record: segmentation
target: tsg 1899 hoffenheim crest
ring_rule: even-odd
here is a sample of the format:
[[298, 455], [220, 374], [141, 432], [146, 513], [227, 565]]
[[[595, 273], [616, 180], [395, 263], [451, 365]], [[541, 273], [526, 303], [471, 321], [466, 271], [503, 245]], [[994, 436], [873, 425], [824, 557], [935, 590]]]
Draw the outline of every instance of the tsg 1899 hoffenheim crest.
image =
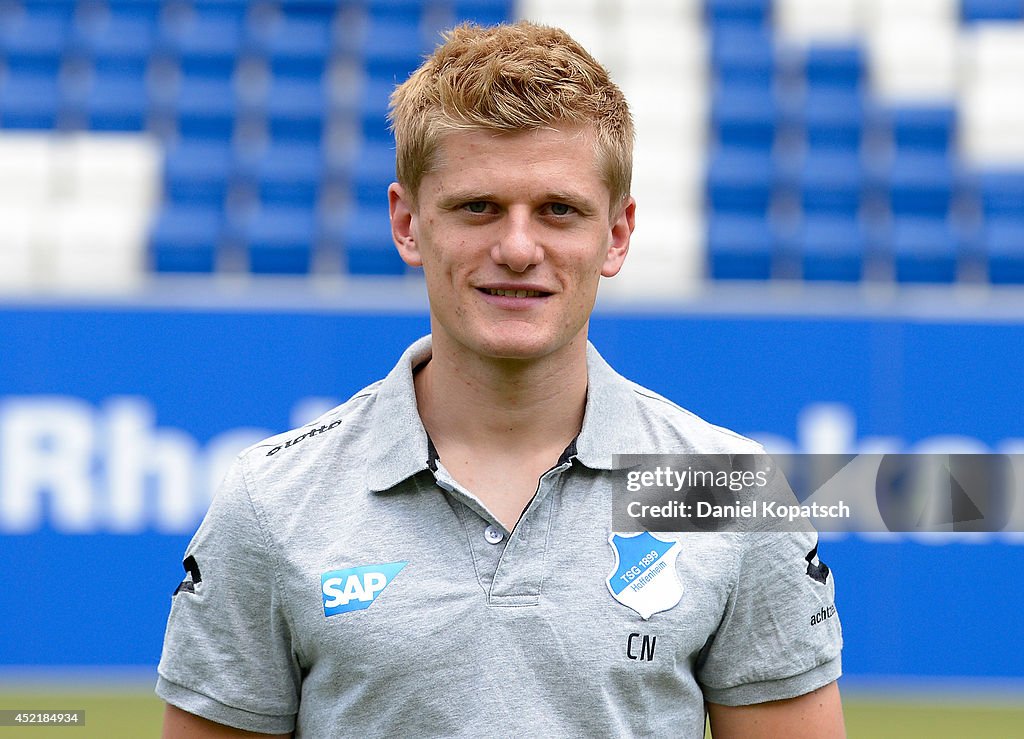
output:
[[652, 614], [670, 609], [678, 603], [682, 596], [682, 585], [676, 569], [676, 561], [681, 548], [677, 541], [665, 541], [645, 531], [639, 534], [626, 535], [613, 533], [608, 539], [615, 556], [615, 565], [607, 581], [612, 597], [620, 603], [635, 611], [646, 621]]

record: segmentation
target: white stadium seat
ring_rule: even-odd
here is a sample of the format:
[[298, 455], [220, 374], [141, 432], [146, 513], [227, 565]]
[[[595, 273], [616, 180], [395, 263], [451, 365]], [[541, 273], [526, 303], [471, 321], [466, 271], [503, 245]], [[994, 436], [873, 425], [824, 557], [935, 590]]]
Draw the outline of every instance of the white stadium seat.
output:
[[957, 27], [943, 24], [900, 23], [874, 27], [869, 33], [868, 40], [870, 77], [874, 91], [885, 100], [915, 103], [936, 101], [949, 102], [956, 97], [959, 80], [960, 41]]
[[131, 289], [141, 283], [145, 270], [144, 258], [149, 226], [148, 213], [137, 210], [131, 214], [118, 207], [98, 208], [88, 203], [61, 208], [53, 230], [53, 250], [48, 281], [51, 286], [64, 289], [71, 288], [82, 291]]
[[126, 208], [142, 208], [150, 212], [161, 199], [160, 174], [162, 170], [162, 147], [152, 138], [146, 135], [104, 134], [91, 133], [71, 136], [66, 143], [64, 163], [67, 169], [67, 180], [72, 199], [82, 202], [116, 205]]
[[6, 291], [28, 291], [33, 285], [37, 268], [37, 251], [35, 247], [36, 225], [39, 219], [37, 207], [17, 207], [7, 204], [0, 211], [0, 287]]
[[961, 152], [970, 163], [984, 167], [1024, 166], [1024, 99], [1011, 93], [1002, 85], [979, 85], [965, 91], [959, 100], [961, 125], [960, 142]]
[[867, 26], [884, 26], [892, 24], [910, 23], [933, 24], [938, 23], [953, 27], [958, 26], [960, 14], [960, 0], [859, 0]]
[[861, 0], [775, 0], [775, 23], [777, 28], [786, 39], [797, 42], [827, 42], [855, 40], [860, 31], [863, 19], [860, 6]]
[[52, 144], [53, 136], [49, 134], [0, 131], [0, 202], [9, 207], [20, 206], [32, 207], [49, 201], [53, 190], [52, 167], [53, 151]]
[[703, 235], [702, 219], [679, 213], [646, 210], [638, 204], [638, 225], [631, 242], [630, 253], [620, 274], [613, 279], [602, 283], [602, 295], [613, 298], [620, 297], [629, 300], [666, 298], [683, 296], [697, 287], [704, 272]]
[[959, 97], [960, 141], [961, 152], [970, 163], [987, 167], [1024, 166], [1024, 39], [1024, 23], [984, 23], [978, 25], [966, 36], [963, 46], [963, 67], [962, 86]]
[[1000, 82], [1007, 86], [1013, 86], [1019, 97], [1024, 89], [1020, 84], [1024, 78], [1024, 23], [980, 23], [966, 35], [964, 50], [964, 70], [965, 82], [969, 85], [978, 80], [988, 84]]

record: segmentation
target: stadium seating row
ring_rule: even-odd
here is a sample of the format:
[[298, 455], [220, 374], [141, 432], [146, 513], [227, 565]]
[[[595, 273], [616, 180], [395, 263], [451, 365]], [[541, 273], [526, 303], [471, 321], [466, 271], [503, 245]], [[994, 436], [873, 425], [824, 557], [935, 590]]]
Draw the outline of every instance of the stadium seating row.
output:
[[928, 0], [888, 3], [877, 0], [815, 0], [813, 10], [807, 0], [708, 0], [712, 89], [706, 190], [708, 273], [715, 278], [836, 280], [893, 279], [902, 282], [987, 281], [1012, 284], [1024, 278], [1024, 140], [1018, 134], [1024, 124], [1024, 23], [1024, 3], [993, 0]]
[[[1024, 4], [1015, 0], [647, 0], [641, 8], [599, 0], [521, 1], [519, 13], [569, 28], [611, 68], [630, 98], [641, 138], [659, 142], [636, 156], [634, 189], [655, 226], [639, 231], [632, 273], [671, 289], [702, 269], [693, 227], [706, 219], [707, 274], [715, 278], [886, 279], [947, 282], [953, 279], [1014, 281], [1012, 262], [1024, 217], [1024, 51]], [[149, 243], [151, 268], [161, 272], [203, 271], [402, 273], [387, 236], [384, 191], [395, 170], [386, 113], [388, 94], [436, 40], [438, 30], [466, 17], [490, 24], [512, 16], [514, 4], [506, 0], [15, 0], [0, 5], [0, 130], [134, 132], [159, 142], [166, 157], [159, 191], [146, 197], [159, 205]], [[34, 165], [14, 157], [40, 186], [12, 194], [17, 202], [32, 200], [39, 213], [68, 210], [46, 154]], [[632, 41], [625, 47], [610, 28]]]
[[709, 163], [707, 202], [713, 211], [763, 214], [773, 208], [795, 208], [802, 212], [854, 215], [862, 210], [874, 208], [877, 215], [918, 215], [944, 217], [955, 214], [958, 209], [976, 217], [1024, 217], [1024, 171], [964, 171], [957, 168], [957, 163], [941, 152], [913, 151], [867, 164], [857, 153], [813, 150], [802, 156], [774, 157], [767, 153], [721, 149]]
[[967, 283], [1018, 284], [1024, 281], [1024, 220], [1017, 218], [992, 218], [972, 230], [962, 229], [951, 219], [908, 216], [885, 222], [850, 216], [818, 214], [792, 221], [766, 216], [714, 213], [709, 220], [709, 269], [713, 278], [753, 280], [783, 279], [824, 280], [846, 282], [895, 280], [901, 283]]
[[[827, 13], [837, 7], [873, 18], [889, 15], [901, 15], [906, 17], [937, 16], [934, 14], [955, 14], [957, 19], [967, 23], [1024, 20], [1024, 5], [1017, 0], [899, 0], [845, 0], [841, 2], [809, 0], [819, 13]], [[779, 16], [779, 4], [784, 14], [787, 5], [804, 10], [809, 8], [808, 3], [777, 3], [772, 0], [705, 0], [707, 20], [711, 26], [724, 25], [770, 26]]]
[[[490, 24], [511, 17], [509, 0], [286, 0], [263, 2], [232, 0], [24, 0], [0, 5], [0, 128], [8, 132], [134, 132], [161, 143], [165, 152], [162, 194], [149, 239], [149, 267], [159, 272], [251, 271], [255, 273], [304, 273], [324, 267], [360, 274], [395, 274], [404, 270], [388, 239], [385, 191], [394, 174], [394, 155], [386, 120], [387, 99], [396, 80], [404, 79], [437, 40], [439, 30], [466, 18]], [[28, 148], [18, 167], [40, 185], [33, 197], [19, 196], [26, 223], [6, 240], [13, 274], [38, 274], [70, 248], [42, 224], [79, 222], [62, 194], [50, 146]], [[136, 253], [112, 227], [105, 231], [129, 263], [138, 263]]]

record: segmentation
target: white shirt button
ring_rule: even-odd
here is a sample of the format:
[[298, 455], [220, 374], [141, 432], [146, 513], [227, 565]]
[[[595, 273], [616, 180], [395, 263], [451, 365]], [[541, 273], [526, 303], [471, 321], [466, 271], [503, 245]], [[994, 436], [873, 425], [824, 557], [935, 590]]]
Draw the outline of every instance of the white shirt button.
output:
[[488, 525], [484, 531], [484, 537], [487, 542], [493, 545], [501, 542], [504, 538], [504, 534], [499, 527], [492, 525]]

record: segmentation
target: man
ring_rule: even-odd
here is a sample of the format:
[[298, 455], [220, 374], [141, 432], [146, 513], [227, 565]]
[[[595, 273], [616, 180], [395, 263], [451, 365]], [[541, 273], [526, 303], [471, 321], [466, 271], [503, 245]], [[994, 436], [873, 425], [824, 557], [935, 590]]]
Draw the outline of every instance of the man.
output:
[[754, 443], [715, 427], [616, 374], [586, 341], [599, 278], [615, 276], [625, 260], [636, 212], [629, 190], [633, 131], [626, 103], [603, 69], [562, 31], [523, 23], [493, 28], [459, 27], [392, 97], [398, 180], [389, 190], [392, 233], [403, 260], [425, 271], [432, 335], [412, 345], [389, 375], [308, 426], [254, 446], [240, 455], [186, 554], [187, 577], [173, 599], [157, 691], [168, 703], [164, 736], [335, 735], [479, 735], [564, 736], [662, 734], [702, 737], [707, 710], [715, 737], [831, 737], [844, 735], [838, 689], [840, 636], [837, 617], [809, 627], [809, 617], [832, 605], [832, 579], [807, 576], [813, 535], [674, 534], [651, 539], [659, 553], [672, 552], [676, 569], [657, 573], [677, 591], [653, 613], [638, 611], [614, 588], [611, 574], [628, 542], [613, 536], [610, 525], [617, 453], [757, 452]]

